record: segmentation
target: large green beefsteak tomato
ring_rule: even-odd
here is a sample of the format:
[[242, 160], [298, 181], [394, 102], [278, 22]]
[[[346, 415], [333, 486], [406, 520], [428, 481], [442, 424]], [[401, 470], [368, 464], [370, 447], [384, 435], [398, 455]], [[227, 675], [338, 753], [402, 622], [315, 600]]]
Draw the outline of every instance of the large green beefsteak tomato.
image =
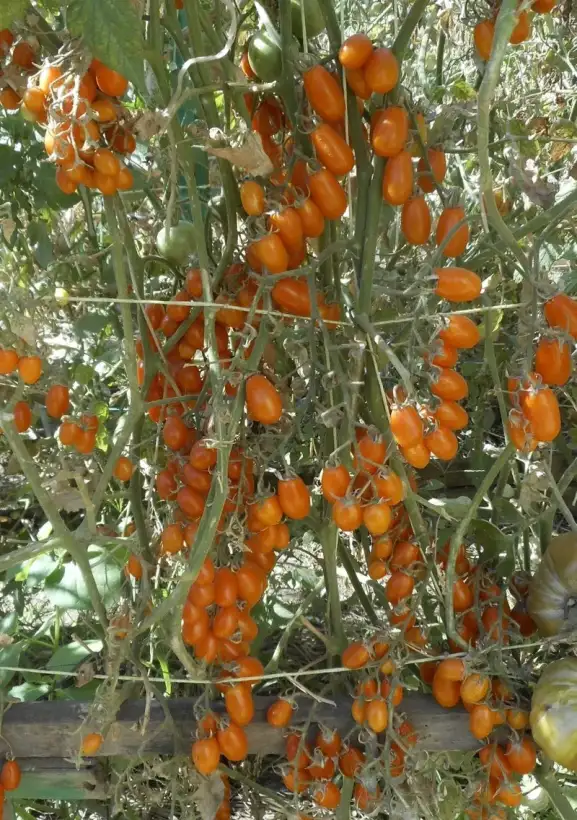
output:
[[572, 657], [556, 661], [546, 667], [533, 692], [530, 719], [533, 738], [549, 758], [566, 768], [577, 771], [577, 658]]
[[577, 534], [567, 533], [552, 539], [530, 584], [527, 604], [529, 613], [535, 622], [541, 634], [545, 636], [553, 636], [577, 628]]

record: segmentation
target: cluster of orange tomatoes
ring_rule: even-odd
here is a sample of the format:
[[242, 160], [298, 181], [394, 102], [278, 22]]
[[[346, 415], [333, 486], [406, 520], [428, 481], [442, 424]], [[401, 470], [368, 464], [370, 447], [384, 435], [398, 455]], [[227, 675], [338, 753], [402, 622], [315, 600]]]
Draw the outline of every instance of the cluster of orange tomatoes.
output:
[[21, 110], [26, 118], [46, 127], [44, 145], [49, 158], [57, 165], [56, 182], [64, 193], [72, 195], [80, 184], [99, 191], [106, 196], [119, 191], [133, 188], [133, 175], [122, 160], [136, 150], [136, 141], [128, 125], [127, 113], [119, 100], [128, 90], [128, 80], [96, 59], [92, 61], [87, 72], [82, 75], [63, 71], [63, 66], [51, 63], [39, 69], [37, 56], [29, 43], [23, 40], [13, 46], [14, 38], [8, 29], [0, 31], [0, 47], [10, 59], [10, 65], [19, 67], [26, 76], [18, 91], [7, 83], [0, 93], [0, 103], [8, 110]]
[[[481, 20], [474, 28], [474, 43], [479, 56], [484, 62], [490, 59], [495, 31], [495, 22], [498, 10], [498, 5], [493, 18]], [[523, 10], [518, 13], [517, 21], [509, 40], [510, 44], [517, 45], [526, 41], [531, 36], [531, 17], [528, 10]], [[531, 7], [532, 12], [543, 14], [551, 12], [558, 0], [534, 0]]]
[[557, 397], [552, 387], [565, 385], [572, 373], [571, 347], [568, 339], [577, 340], [577, 302], [562, 292], [549, 300], [544, 305], [544, 317], [552, 331], [550, 335], [542, 335], [536, 347], [533, 370], [524, 377], [509, 376], [507, 385], [512, 405], [509, 417], [509, 434], [517, 449], [524, 452], [533, 452], [539, 443], [553, 441], [561, 431], [561, 415]]

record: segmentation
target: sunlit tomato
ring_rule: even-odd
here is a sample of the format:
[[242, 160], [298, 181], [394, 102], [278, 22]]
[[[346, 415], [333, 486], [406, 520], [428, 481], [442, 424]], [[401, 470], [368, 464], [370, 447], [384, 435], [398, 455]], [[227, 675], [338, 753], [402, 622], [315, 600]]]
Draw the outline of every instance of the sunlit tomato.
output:
[[436, 242], [437, 246], [443, 246], [441, 250], [442, 255], [449, 257], [456, 257], [461, 255], [465, 250], [469, 240], [469, 227], [466, 221], [464, 208], [460, 207], [444, 208], [438, 220], [436, 231]]
[[335, 465], [327, 465], [323, 469], [321, 477], [321, 488], [324, 498], [331, 503], [346, 495], [351, 481], [351, 477], [345, 466], [341, 464]]
[[509, 42], [514, 45], [519, 44], [527, 40], [530, 35], [531, 29], [531, 22], [527, 11], [525, 10], [519, 12], [517, 22], [510, 37]]
[[191, 753], [193, 764], [199, 773], [205, 775], [210, 775], [217, 769], [220, 761], [220, 748], [217, 740], [214, 736], [197, 740], [192, 745]]
[[480, 277], [473, 272], [463, 268], [457, 267], [449, 267], [447, 268], [435, 268], [435, 273], [437, 277], [437, 283], [435, 289], [435, 293], [440, 297], [452, 302], [465, 302], [474, 300], [480, 295], [482, 284]]
[[477, 703], [483, 700], [486, 696], [489, 690], [490, 682], [487, 676], [476, 673], [472, 673], [465, 678], [462, 683], [460, 692], [463, 702], [473, 703]]
[[240, 194], [242, 206], [248, 215], [255, 216], [259, 216], [264, 212], [265, 206], [265, 195], [263, 187], [258, 183], [249, 179], [240, 186]]
[[331, 74], [322, 65], [317, 65], [303, 73], [303, 80], [305, 93], [312, 108], [322, 119], [328, 122], [340, 122], [345, 115], [345, 104], [343, 92], [339, 84]]
[[289, 518], [297, 520], [305, 518], [310, 513], [311, 500], [309, 491], [302, 478], [296, 476], [280, 480], [277, 489], [279, 502], [283, 513]]
[[357, 747], [351, 747], [344, 751], [339, 758], [339, 766], [340, 770], [345, 777], [354, 777], [362, 767], [365, 761], [365, 755]]
[[299, 316], [311, 316], [311, 303], [310, 288], [308, 280], [304, 278], [297, 278], [287, 277], [277, 281], [271, 292], [272, 297], [275, 303], [285, 312]]
[[84, 756], [91, 756], [97, 753], [101, 747], [104, 741], [102, 734], [98, 733], [89, 733], [82, 738], [81, 749], [81, 754]]
[[2, 348], [0, 351], [0, 375], [9, 375], [17, 369], [19, 358], [18, 354], [15, 350], [8, 348]]
[[423, 440], [425, 445], [430, 451], [434, 455], [441, 460], [447, 461], [452, 459], [456, 456], [458, 449], [458, 441], [453, 431], [447, 427], [440, 426], [425, 436]]
[[363, 68], [364, 78], [368, 86], [373, 93], [381, 94], [385, 94], [392, 90], [397, 84], [399, 77], [399, 67], [398, 62], [393, 52], [387, 48], [378, 48], [373, 51]]
[[224, 566], [216, 570], [214, 578], [214, 600], [217, 605], [224, 608], [228, 607], [232, 607], [236, 604], [238, 593], [238, 581], [236, 573], [229, 567]]
[[340, 802], [341, 796], [341, 792], [339, 787], [336, 783], [329, 781], [319, 786], [313, 793], [312, 798], [316, 804], [326, 809], [333, 810], [337, 808]]
[[405, 492], [403, 483], [400, 477], [391, 470], [386, 468], [380, 470], [374, 477], [374, 482], [376, 491], [379, 497], [386, 501], [393, 506], [401, 502], [405, 496]]
[[417, 561], [422, 561], [421, 549], [414, 543], [407, 541], [398, 541], [395, 545], [392, 554], [390, 562], [391, 569], [411, 568]]
[[162, 434], [165, 445], [170, 449], [174, 451], [179, 450], [185, 446], [188, 436], [188, 428], [179, 416], [169, 416], [164, 425]]
[[271, 226], [277, 230], [280, 237], [288, 250], [300, 248], [302, 242], [304, 237], [303, 226], [300, 216], [294, 208], [288, 207], [271, 214], [269, 218]]
[[388, 504], [382, 501], [367, 505], [362, 510], [363, 523], [371, 535], [378, 536], [387, 532], [391, 525], [392, 519], [392, 513]]
[[428, 163], [422, 156], [419, 161], [417, 167], [418, 174], [417, 181], [421, 189], [425, 193], [431, 193], [435, 190], [436, 186], [441, 184], [445, 177], [447, 168], [445, 155], [443, 151], [437, 149], [429, 148], [427, 152]]
[[348, 69], [359, 69], [366, 63], [373, 52], [373, 46], [369, 37], [363, 33], [357, 33], [350, 36], [343, 42], [338, 55], [341, 65]]
[[405, 572], [400, 570], [396, 570], [391, 575], [388, 580], [385, 588], [385, 592], [387, 599], [391, 605], [395, 606], [399, 603], [407, 598], [412, 594], [415, 584], [414, 578]]
[[42, 360], [37, 356], [23, 356], [18, 361], [17, 367], [20, 377], [25, 384], [31, 385], [36, 383], [40, 378], [42, 374]]
[[449, 317], [447, 325], [439, 332], [439, 337], [457, 349], [470, 349], [479, 343], [480, 339], [480, 335], [478, 327], [469, 317], [462, 315], [456, 315]]
[[359, 502], [353, 498], [344, 497], [336, 500], [333, 505], [332, 512], [332, 517], [337, 526], [344, 531], [351, 532], [358, 528], [363, 521], [363, 514], [361, 506]]
[[128, 88], [128, 80], [115, 71], [100, 63], [96, 68], [95, 75], [96, 84], [101, 91], [108, 96], [119, 97], [124, 95]]
[[238, 762], [245, 759], [248, 754], [248, 740], [244, 728], [232, 722], [228, 726], [218, 730], [216, 737], [222, 754], [231, 761]]
[[558, 401], [554, 392], [550, 388], [546, 387], [541, 389], [536, 389], [529, 392], [524, 405], [525, 414], [530, 422], [532, 432], [537, 441], [546, 442], [553, 441], [561, 431], [561, 419]]
[[462, 400], [468, 396], [468, 385], [465, 379], [456, 371], [448, 368], [440, 368], [431, 384], [431, 392], [443, 400], [456, 401]]
[[412, 193], [413, 189], [413, 178], [414, 180], [412, 158], [409, 151], [403, 150], [398, 153], [387, 160], [383, 177], [382, 190], [383, 198], [391, 205], [397, 206], [402, 205], [408, 200]]
[[141, 561], [139, 557], [135, 554], [131, 554], [128, 559], [125, 569], [125, 573], [139, 581], [143, 575], [143, 566]]
[[265, 425], [269, 425], [277, 423], [280, 419], [282, 415], [282, 401], [279, 393], [275, 386], [263, 375], [257, 374], [250, 377], [246, 383], [246, 404], [247, 412], [250, 418]]
[[134, 471], [135, 467], [129, 458], [122, 456], [117, 459], [115, 464], [113, 474], [118, 480], [126, 482], [130, 480]]
[[562, 292], [545, 303], [544, 308], [545, 317], [550, 327], [565, 331], [575, 339], [577, 339], [577, 301]]
[[559, 339], [542, 337], [539, 341], [535, 353], [535, 362], [534, 369], [542, 378], [544, 383], [550, 385], [557, 385], [561, 386], [565, 384], [571, 376], [572, 370], [571, 352], [567, 343]]
[[452, 708], [458, 704], [460, 699], [460, 683], [438, 674], [440, 673], [438, 668], [433, 677], [432, 686], [433, 696], [438, 703], [445, 708]]
[[322, 211], [312, 198], [307, 198], [300, 206], [295, 209], [302, 223], [303, 235], [306, 237], [315, 238], [320, 236], [324, 232], [325, 218]]
[[174, 554], [178, 552], [183, 548], [184, 544], [183, 530], [180, 523], [174, 523], [166, 526], [161, 535], [161, 554]]
[[401, 447], [401, 451], [404, 457], [409, 464], [417, 469], [423, 469], [430, 463], [430, 452], [422, 439], [415, 444], [405, 447]]
[[372, 91], [366, 80], [363, 68], [359, 69], [346, 69], [346, 79], [348, 84], [358, 98], [365, 101], [371, 97]]
[[239, 600], [245, 601], [248, 608], [254, 606], [261, 598], [264, 592], [266, 585], [266, 577], [265, 572], [261, 566], [252, 561], [247, 560], [243, 564], [237, 571], [236, 576]]
[[347, 198], [344, 190], [333, 173], [325, 168], [313, 174], [309, 177], [309, 187], [311, 198], [318, 207], [325, 218], [331, 220], [336, 220], [343, 216], [347, 208]]
[[318, 160], [331, 172], [336, 176], [343, 176], [351, 171], [354, 166], [354, 156], [350, 147], [347, 143], [337, 132], [334, 128], [327, 123], [323, 123], [316, 128], [311, 134], [311, 141], [315, 150]]
[[386, 701], [382, 698], [375, 698], [366, 703], [365, 714], [365, 720], [370, 729], [377, 734], [383, 732], [387, 729], [389, 717], [389, 710]]
[[403, 448], [410, 447], [422, 441], [424, 429], [423, 422], [416, 408], [412, 405], [405, 405], [405, 406], [393, 408], [390, 419], [390, 426], [391, 432], [397, 444]]
[[447, 343], [436, 341], [434, 344], [433, 354], [430, 358], [431, 363], [436, 366], [443, 367], [454, 367], [458, 361], [458, 350]]
[[409, 244], [416, 245], [420, 245], [424, 244], [428, 241], [431, 230], [431, 216], [428, 204], [423, 196], [413, 196], [403, 204], [401, 219], [401, 229], [405, 238]]
[[484, 61], [488, 61], [491, 55], [495, 30], [495, 25], [493, 20], [481, 20], [474, 28], [474, 42], [476, 50], [480, 58]]
[[492, 732], [494, 725], [493, 712], [487, 704], [475, 703], [469, 714], [469, 728], [472, 734], [478, 739], [482, 739], [486, 737]]
[[371, 140], [374, 151], [379, 157], [393, 157], [403, 149], [407, 141], [409, 133], [409, 122], [406, 110], [398, 106], [391, 106], [376, 113], [374, 128], [372, 129]]

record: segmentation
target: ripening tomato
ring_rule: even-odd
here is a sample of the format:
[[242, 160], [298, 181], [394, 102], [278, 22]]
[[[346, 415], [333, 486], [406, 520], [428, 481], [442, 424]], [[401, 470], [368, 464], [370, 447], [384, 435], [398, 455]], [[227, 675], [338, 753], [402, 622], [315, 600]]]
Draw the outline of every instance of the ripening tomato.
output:
[[252, 721], [254, 714], [254, 704], [250, 684], [241, 681], [240, 683], [229, 686], [225, 693], [225, 705], [230, 718], [239, 726], [245, 726]]
[[446, 461], [453, 459], [456, 455], [458, 450], [458, 441], [454, 433], [450, 428], [439, 426], [423, 438], [424, 443], [431, 453], [441, 460]]
[[293, 249], [300, 248], [304, 238], [303, 224], [297, 211], [292, 207], [287, 207], [270, 215], [269, 219], [271, 226], [277, 230], [281, 239], [289, 252]]
[[432, 193], [438, 185], [442, 183], [445, 177], [447, 168], [445, 155], [443, 151], [438, 149], [428, 148], [427, 153], [428, 163], [422, 156], [419, 161], [417, 167], [418, 174], [417, 181], [421, 189], [425, 193]]
[[180, 523], [172, 523], [174, 524], [167, 525], [161, 534], [161, 554], [174, 554], [178, 552], [183, 548], [184, 544], [183, 530]]
[[526, 775], [533, 771], [536, 765], [537, 759], [535, 743], [528, 737], [524, 736], [517, 742], [509, 741], [505, 749], [505, 757], [512, 771], [520, 775]]
[[482, 739], [488, 736], [492, 731], [494, 727], [493, 712], [488, 705], [480, 703], [476, 703], [471, 710], [469, 714], [469, 727], [472, 734], [478, 739]]
[[278, 494], [278, 499], [283, 512], [287, 517], [296, 520], [304, 519], [310, 512], [311, 502], [310, 493], [305, 482], [298, 476], [283, 479], [279, 481], [277, 490]]
[[179, 450], [185, 445], [188, 437], [188, 428], [179, 416], [169, 416], [164, 425], [162, 434], [164, 443], [168, 448], [174, 451]]
[[551, 327], [565, 331], [575, 339], [577, 339], [577, 301], [573, 299], [564, 293], [560, 293], [545, 303], [544, 308], [545, 317], [548, 323]]
[[102, 734], [98, 733], [89, 733], [82, 738], [81, 753], [84, 756], [91, 756], [97, 753], [101, 747], [104, 741]]
[[524, 407], [525, 414], [530, 421], [532, 433], [537, 441], [546, 442], [553, 441], [561, 431], [561, 421], [559, 405], [555, 393], [548, 387], [529, 391]]
[[258, 183], [252, 180], [247, 180], [240, 187], [240, 196], [242, 205], [246, 213], [252, 216], [259, 216], [265, 211], [265, 193], [263, 187]]
[[448, 400], [440, 402], [433, 415], [439, 425], [454, 431], [468, 427], [469, 418], [466, 410], [454, 401]]
[[542, 13], [542, 14], [551, 12], [555, 6], [558, 0], [536, 0], [532, 4], [531, 8], [533, 12]]
[[493, 20], [486, 19], [477, 23], [474, 29], [474, 41], [475, 47], [480, 58], [484, 61], [488, 61], [491, 55], [495, 30], [495, 24]]
[[192, 745], [191, 754], [193, 763], [197, 771], [201, 774], [208, 776], [217, 770], [220, 760], [220, 748], [216, 737], [209, 737], [196, 740]]
[[462, 315], [455, 315], [449, 317], [447, 325], [439, 332], [439, 337], [457, 349], [469, 349], [477, 345], [480, 340], [480, 335], [478, 327], [469, 317]]
[[424, 244], [428, 241], [431, 230], [431, 216], [428, 204], [423, 196], [413, 196], [403, 204], [401, 219], [401, 229], [405, 238], [409, 244], [416, 245], [420, 245]]
[[420, 548], [414, 543], [407, 541], [398, 541], [395, 545], [391, 556], [390, 565], [391, 569], [410, 568], [417, 562], [422, 560], [422, 556]]
[[399, 65], [396, 57], [390, 49], [386, 48], [379, 48], [374, 50], [369, 58], [363, 67], [364, 80], [373, 93], [381, 94], [385, 94], [392, 90], [397, 84], [399, 77]]
[[206, 499], [204, 495], [200, 494], [189, 486], [182, 486], [176, 494], [176, 502], [184, 514], [191, 519], [199, 519], [202, 515], [204, 511], [206, 503]]
[[442, 246], [441, 252], [443, 256], [450, 257], [456, 257], [461, 255], [465, 250], [469, 240], [469, 227], [466, 221], [464, 208], [460, 207], [444, 208], [439, 218], [436, 230], [436, 242], [437, 246]]
[[366, 431], [360, 427], [357, 434], [357, 447], [358, 455], [355, 455], [353, 461], [356, 468], [362, 470], [366, 473], [372, 474], [376, 472], [381, 464], [385, 461], [387, 449], [386, 442], [383, 436], [372, 429]]
[[388, 504], [382, 501], [366, 505], [362, 511], [363, 523], [371, 535], [378, 536], [387, 532], [390, 527], [392, 520], [392, 513]]
[[388, 727], [389, 715], [389, 711], [387, 703], [383, 698], [375, 698], [366, 703], [365, 714], [365, 720], [370, 729], [377, 734], [385, 731]]
[[404, 457], [409, 464], [417, 469], [423, 469], [430, 463], [430, 452], [422, 439], [415, 444], [405, 447], [401, 447], [401, 450]]
[[0, 348], [0, 375], [10, 375], [17, 369], [19, 358], [18, 354], [15, 350], [7, 348]]
[[294, 707], [291, 701], [280, 698], [270, 705], [267, 711], [266, 719], [269, 724], [276, 727], [283, 728], [289, 725], [293, 714]]
[[382, 190], [383, 198], [391, 205], [402, 205], [408, 200], [412, 193], [414, 180], [412, 158], [409, 151], [403, 150], [391, 157], [387, 161], [383, 177]]
[[[458, 363], [458, 350], [447, 343], [435, 341], [433, 349], [433, 354], [430, 358], [431, 364], [440, 367], [445, 367], [452, 368]], [[425, 358], [429, 358], [429, 353], [425, 352]]]
[[19, 401], [14, 405], [13, 412], [13, 423], [19, 433], [22, 433], [26, 431], [30, 428], [32, 421], [32, 413], [29, 404], [25, 401]]
[[374, 151], [379, 157], [393, 157], [403, 149], [409, 136], [409, 122], [406, 110], [398, 106], [390, 106], [385, 109], [377, 112], [374, 128], [372, 129], [371, 140]]
[[373, 46], [369, 37], [363, 33], [357, 33], [350, 36], [343, 42], [338, 55], [340, 63], [347, 69], [360, 69], [368, 60], [373, 52]]
[[312, 793], [312, 798], [316, 804], [326, 809], [333, 810], [337, 808], [340, 802], [341, 796], [341, 792], [339, 786], [330, 780], [329, 782], [323, 783]]
[[360, 527], [363, 520], [363, 513], [360, 503], [354, 498], [345, 497], [339, 498], [334, 502], [332, 510], [332, 517], [337, 526], [344, 531], [351, 532]]
[[511, 773], [511, 769], [505, 757], [503, 749], [496, 743], [491, 743], [482, 747], [479, 753], [480, 762], [488, 769], [489, 776], [495, 780], [508, 780]]
[[433, 695], [436, 701], [445, 708], [453, 708], [459, 703], [460, 697], [460, 683], [439, 675], [438, 667], [432, 682], [432, 689]]
[[400, 477], [391, 470], [386, 468], [381, 470], [374, 476], [374, 483], [376, 492], [381, 499], [388, 501], [389, 504], [393, 506], [401, 502], [405, 496], [405, 492], [403, 483]]
[[350, 747], [343, 752], [339, 758], [339, 766], [340, 770], [345, 777], [355, 777], [359, 772], [365, 761], [365, 755], [357, 747]]
[[413, 577], [405, 572], [400, 570], [395, 570], [388, 579], [385, 590], [387, 599], [391, 605], [395, 606], [402, 601], [409, 597], [412, 593], [414, 588], [415, 582]]
[[327, 169], [323, 169], [313, 174], [309, 177], [309, 187], [311, 198], [318, 207], [325, 218], [331, 220], [336, 220], [343, 216], [347, 208], [347, 198], [344, 190], [332, 172]]
[[0, 784], [6, 792], [15, 790], [19, 787], [21, 780], [21, 773], [20, 766], [16, 760], [6, 760], [0, 772]]
[[235, 606], [238, 594], [238, 583], [237, 574], [229, 567], [224, 566], [216, 570], [214, 578], [214, 601], [218, 606], [223, 608]]
[[332, 503], [346, 495], [351, 481], [351, 477], [345, 466], [341, 464], [331, 465], [326, 464], [323, 470], [321, 477], [321, 488], [323, 496], [327, 501]]
[[305, 237], [315, 238], [320, 236], [324, 232], [325, 218], [322, 211], [312, 198], [307, 198], [300, 206], [295, 209], [302, 223], [303, 233]]
[[118, 480], [125, 482], [130, 480], [135, 468], [134, 464], [127, 457], [121, 456], [115, 463], [113, 474]]
[[529, 38], [531, 30], [531, 22], [527, 10], [519, 11], [517, 22], [510, 37], [509, 42], [514, 45], [520, 44]]
[[275, 274], [284, 273], [288, 268], [289, 259], [287, 250], [278, 234], [271, 233], [254, 242], [255, 253], [265, 269], [270, 273]]
[[393, 408], [390, 419], [390, 427], [393, 437], [398, 445], [404, 448], [418, 444], [423, 438], [424, 427], [423, 422], [416, 408], [412, 405], [405, 405], [405, 406]]
[[437, 277], [437, 284], [434, 292], [440, 297], [452, 302], [462, 302], [471, 301], [477, 298], [481, 294], [482, 283], [479, 276], [473, 272], [463, 268], [457, 267], [450, 267], [446, 268], [435, 268], [435, 273]]
[[37, 356], [24, 356], [19, 359], [17, 366], [20, 377], [25, 384], [31, 385], [36, 383], [40, 379], [42, 372], [42, 360]]
[[312, 108], [322, 119], [328, 122], [339, 122], [345, 117], [345, 104], [343, 92], [337, 80], [321, 65], [317, 65], [304, 73], [303, 80], [305, 93]]
[[354, 156], [350, 147], [347, 143], [337, 132], [332, 126], [327, 123], [323, 123], [314, 130], [311, 135], [311, 141], [315, 150], [319, 162], [325, 166], [330, 172], [336, 176], [343, 176], [351, 171], [354, 166]]
[[440, 398], [445, 400], [458, 401], [468, 397], [468, 385], [465, 379], [457, 372], [448, 368], [440, 368], [431, 384], [431, 392]]
[[372, 91], [367, 82], [364, 73], [364, 68], [359, 69], [346, 69], [346, 79], [348, 84], [357, 97], [362, 100], [366, 100], [370, 98], [372, 94]]
[[282, 401], [279, 393], [275, 386], [263, 375], [257, 374], [250, 377], [246, 383], [246, 404], [247, 412], [250, 418], [265, 425], [271, 425], [277, 423], [280, 419], [282, 415]]
[[248, 753], [248, 741], [245, 730], [240, 726], [231, 721], [228, 726], [218, 730], [216, 737], [221, 753], [230, 761], [239, 762], [247, 757]]
[[542, 337], [539, 341], [535, 354], [535, 363], [534, 370], [542, 377], [544, 384], [563, 386], [569, 379], [572, 372], [572, 366], [571, 353], [567, 343], [559, 339]]
[[128, 88], [128, 80], [117, 72], [100, 63], [97, 67], [95, 73], [96, 84], [102, 93], [112, 97], [120, 97], [124, 95]]

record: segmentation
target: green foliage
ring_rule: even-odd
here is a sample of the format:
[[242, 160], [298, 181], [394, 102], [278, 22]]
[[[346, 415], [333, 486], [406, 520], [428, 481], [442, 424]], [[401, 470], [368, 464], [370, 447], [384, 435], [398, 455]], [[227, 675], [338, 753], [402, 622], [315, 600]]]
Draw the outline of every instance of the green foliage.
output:
[[144, 57], [145, 45], [142, 35], [141, 20], [135, 5], [129, 2], [119, 3], [114, 0], [70, 0], [66, 13], [67, 26], [72, 34], [82, 38], [95, 57], [130, 80], [141, 93], [145, 93], [144, 72]]
[[29, 4], [27, 0], [2, 0], [0, 7], [0, 29], [8, 28], [15, 22], [21, 18]]

